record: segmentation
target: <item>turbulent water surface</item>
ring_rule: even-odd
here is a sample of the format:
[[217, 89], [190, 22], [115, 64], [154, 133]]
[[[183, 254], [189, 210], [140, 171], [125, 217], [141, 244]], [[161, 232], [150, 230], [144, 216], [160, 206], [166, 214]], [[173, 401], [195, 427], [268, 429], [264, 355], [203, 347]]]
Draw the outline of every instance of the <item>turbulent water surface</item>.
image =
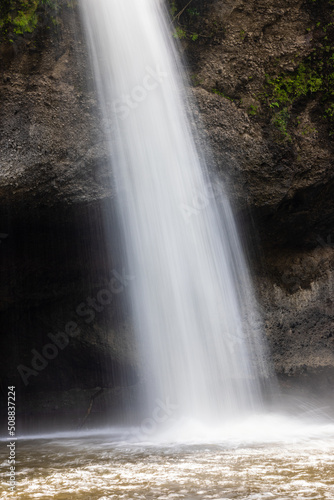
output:
[[[116, 429], [89, 435], [61, 434], [20, 439], [17, 447], [18, 469], [16, 494], [9, 494], [5, 482], [0, 488], [1, 498], [77, 500], [138, 499], [164, 500], [169, 499], [237, 499], [241, 500], [334, 499], [334, 423], [303, 423], [294, 418], [267, 416], [254, 416], [248, 420], [210, 431], [188, 421], [183, 426], [178, 423], [157, 439], [151, 436], [138, 440], [135, 429], [127, 430]], [[193, 433], [198, 436], [194, 440]]]

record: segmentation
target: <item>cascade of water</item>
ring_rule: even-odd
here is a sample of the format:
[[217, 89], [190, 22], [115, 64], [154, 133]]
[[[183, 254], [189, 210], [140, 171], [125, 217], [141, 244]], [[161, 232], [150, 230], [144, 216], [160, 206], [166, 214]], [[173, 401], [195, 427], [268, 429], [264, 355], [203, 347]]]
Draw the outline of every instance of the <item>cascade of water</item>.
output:
[[200, 160], [185, 109], [182, 76], [162, 3], [158, 0], [81, 0], [82, 13], [103, 116], [106, 134], [111, 145], [111, 163], [119, 196], [118, 201], [126, 255], [131, 274], [135, 276], [128, 286], [137, 340], [144, 358], [148, 408], [154, 408], [154, 398], [171, 401], [182, 415], [189, 415], [207, 422], [213, 419], [230, 418], [261, 404], [260, 378], [267, 374], [249, 277], [228, 199], [209, 179], [205, 163]]

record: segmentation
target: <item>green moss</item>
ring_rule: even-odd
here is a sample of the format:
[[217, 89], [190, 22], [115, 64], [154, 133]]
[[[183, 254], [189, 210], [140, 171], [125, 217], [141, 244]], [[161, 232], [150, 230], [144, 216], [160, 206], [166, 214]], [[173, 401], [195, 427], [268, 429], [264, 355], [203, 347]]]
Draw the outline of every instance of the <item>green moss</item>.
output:
[[219, 95], [233, 102], [234, 102], [234, 99], [228, 96], [223, 92], [215, 88], [211, 89], [212, 93]]
[[39, 25], [53, 24], [57, 24], [58, 20], [57, 17], [59, 9], [59, 4], [60, 0], [2, 0], [0, 8], [0, 41], [5, 41], [13, 43], [17, 37], [33, 33]]
[[36, 0], [31, 2], [31, 5], [27, 4], [26, 8], [18, 11], [16, 17], [12, 19], [13, 28], [14, 34], [21, 35], [25, 33], [29, 33], [33, 32], [37, 25], [38, 21], [38, 17], [36, 12], [38, 5], [38, 0]]
[[256, 116], [258, 113], [258, 106], [252, 105], [250, 105], [247, 110], [249, 116]]
[[272, 122], [277, 129], [279, 130], [283, 137], [289, 141], [293, 140], [292, 139], [291, 136], [288, 132], [288, 126], [290, 115], [288, 109], [289, 108], [284, 108], [274, 114], [273, 119], [272, 117]]
[[[293, 73], [282, 73], [277, 76], [266, 75], [264, 90], [261, 94], [260, 98], [271, 114], [271, 121], [284, 137], [289, 137], [288, 129], [291, 129], [296, 121], [291, 119], [296, 108], [303, 107], [303, 103], [312, 100], [319, 102], [320, 116], [328, 122], [330, 135], [334, 135], [334, 13], [333, 8], [334, 0], [323, 0], [317, 6], [318, 0], [307, 0], [314, 5], [313, 15], [321, 19], [315, 23], [312, 34], [313, 42], [313, 48], [309, 55], [301, 61]], [[327, 10], [324, 14], [324, 4]]]

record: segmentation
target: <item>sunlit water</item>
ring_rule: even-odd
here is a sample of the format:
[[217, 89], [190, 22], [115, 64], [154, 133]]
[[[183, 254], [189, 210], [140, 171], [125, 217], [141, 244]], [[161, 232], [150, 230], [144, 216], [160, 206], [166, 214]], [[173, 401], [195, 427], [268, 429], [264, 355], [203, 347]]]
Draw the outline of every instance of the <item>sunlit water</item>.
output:
[[[164, 437], [147, 436], [145, 441], [139, 440], [134, 431], [115, 429], [94, 434], [62, 434], [18, 439], [17, 449], [17, 489], [15, 494], [9, 494], [5, 482], [0, 488], [1, 498], [70, 500], [145, 499], [159, 500], [176, 499], [258, 500], [287, 499], [334, 499], [334, 424], [329, 421], [321, 423], [306, 423], [291, 417], [259, 416], [216, 430], [198, 429], [193, 422], [182, 426], [179, 422], [170, 428]], [[199, 436], [195, 440], [192, 434]]]

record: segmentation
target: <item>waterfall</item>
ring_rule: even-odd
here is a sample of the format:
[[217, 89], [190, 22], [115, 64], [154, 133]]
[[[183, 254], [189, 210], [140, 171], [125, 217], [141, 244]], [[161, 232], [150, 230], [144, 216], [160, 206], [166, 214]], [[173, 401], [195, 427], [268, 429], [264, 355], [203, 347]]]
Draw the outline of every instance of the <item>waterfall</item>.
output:
[[170, 22], [160, 0], [81, 0], [82, 15], [101, 108], [104, 133], [110, 145], [110, 164], [115, 180], [118, 207], [123, 236], [124, 253], [132, 279], [128, 287], [133, 322], [143, 366], [142, 377], [145, 390], [143, 405], [148, 414], [156, 405], [155, 400], [169, 401], [180, 415], [193, 417], [204, 422], [232, 418], [261, 406], [261, 379], [267, 375], [261, 330], [248, 271], [242, 251], [229, 201], [220, 183], [208, 173], [206, 164], [197, 148], [187, 109], [184, 78], [172, 36]]

